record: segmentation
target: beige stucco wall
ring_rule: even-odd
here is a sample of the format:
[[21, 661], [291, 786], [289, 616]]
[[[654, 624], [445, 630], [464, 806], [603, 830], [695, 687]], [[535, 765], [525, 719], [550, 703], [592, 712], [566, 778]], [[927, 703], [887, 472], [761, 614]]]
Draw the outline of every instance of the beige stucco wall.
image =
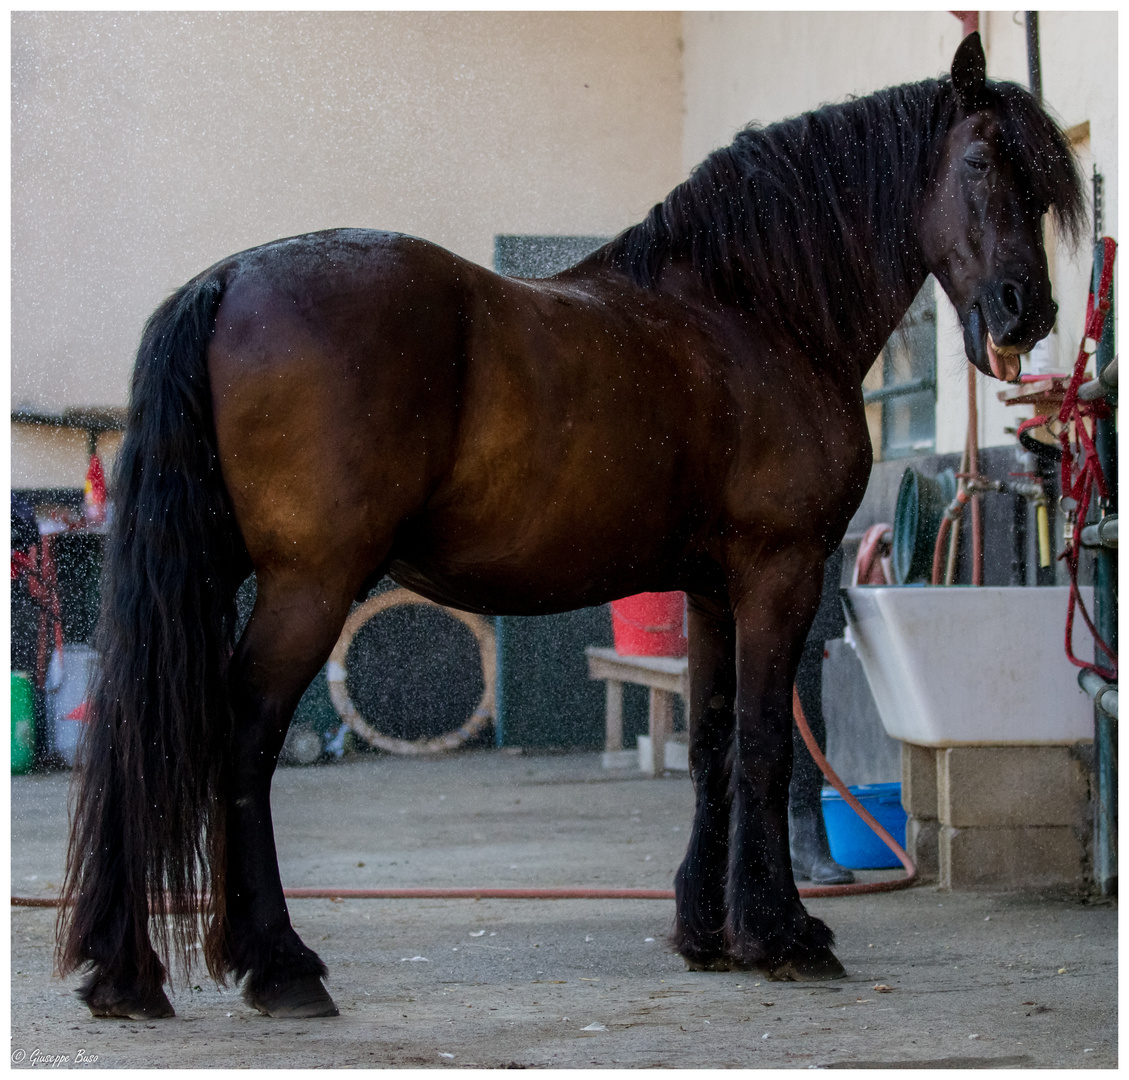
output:
[[[424, 236], [472, 259], [489, 265], [495, 233], [611, 234], [632, 223], [681, 179], [681, 68], [678, 13], [132, 13], [18, 13], [13, 14], [12, 241], [12, 405], [55, 411], [74, 405], [121, 405], [142, 321], [166, 294], [201, 269], [233, 251], [286, 235], [341, 225], [387, 228]], [[71, 439], [21, 427], [13, 436], [13, 481], [60, 484], [83, 457], [60, 448]], [[81, 486], [84, 467], [69, 482]]]
[[[961, 37], [961, 26], [948, 12], [787, 12], [180, 14], [17, 13], [13, 16], [12, 239], [12, 404], [45, 410], [122, 404], [133, 350], [145, 317], [166, 293], [227, 253], [280, 236], [342, 224], [412, 231], [488, 265], [497, 232], [609, 234], [638, 219], [703, 157], [751, 119], [766, 123], [851, 95], [944, 72]], [[1045, 99], [1067, 128], [1088, 121], [1090, 136], [1081, 151], [1106, 175], [1106, 231], [1117, 236], [1116, 13], [1040, 14]], [[959, 450], [966, 432], [965, 363], [955, 315], [942, 296], [939, 306], [937, 449]], [[84, 456], [71, 435], [51, 435], [20, 425], [12, 437], [12, 483], [81, 485]], [[1074, 255], [1055, 245], [1052, 266], [1062, 313], [1054, 347], [1067, 363], [1080, 332], [1089, 254]], [[1013, 12], [991, 12], [981, 18], [990, 76], [1026, 81], [1025, 31]], [[998, 384], [980, 378], [981, 444], [1010, 443], [1002, 428], [1018, 418], [995, 401]]]
[[[686, 114], [682, 161], [687, 170], [750, 121], [767, 123], [888, 85], [935, 76], [947, 71], [963, 33], [961, 25], [948, 11], [844, 12], [702, 12], [683, 15]], [[1094, 162], [1106, 178], [1105, 232], [1117, 237], [1117, 13], [1041, 12], [1040, 27], [1044, 100], [1066, 128], [1089, 121], [1090, 143], [1079, 148], [1087, 177]], [[937, 450], [946, 452], [962, 449], [967, 421], [967, 369], [957, 317], [938, 289], [938, 367]], [[1059, 327], [1052, 343], [1064, 366], [1071, 365], [1082, 329], [1090, 255], [1087, 243], [1079, 253], [1055, 246], [1052, 271], [1060, 307]], [[989, 77], [1027, 82], [1026, 40], [1022, 12], [982, 12], [981, 23]], [[982, 445], [1014, 444], [1004, 429], [1032, 410], [1008, 408], [997, 402], [998, 383], [978, 375], [979, 437]]]
[[946, 70], [961, 39], [960, 23], [946, 12], [733, 12], [687, 12], [683, 16], [686, 122], [683, 140], [683, 164], [688, 170], [714, 148], [729, 143], [736, 131], [750, 122], [766, 124], [854, 95], [863, 95], [885, 86], [935, 76]]

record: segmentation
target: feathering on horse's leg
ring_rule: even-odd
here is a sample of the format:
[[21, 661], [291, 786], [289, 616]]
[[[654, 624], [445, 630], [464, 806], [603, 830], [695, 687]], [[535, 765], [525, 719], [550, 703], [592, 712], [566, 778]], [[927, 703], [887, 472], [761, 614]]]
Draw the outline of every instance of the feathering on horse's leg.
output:
[[687, 852], [675, 878], [676, 911], [671, 943], [692, 968], [715, 968], [729, 965], [724, 956], [725, 896], [730, 808], [729, 789], [729, 757], [734, 733], [735, 663], [735, 626], [727, 604], [692, 596], [688, 597], [690, 690], [688, 716], [690, 773], [695, 789], [695, 815]]
[[95, 683], [96, 705], [101, 707], [81, 745], [72, 788], [73, 814], [66, 895], [76, 901], [60, 907], [58, 968], [61, 975], [80, 967], [88, 969], [76, 993], [96, 1017], [148, 1020], [170, 1017], [175, 1013], [163, 988], [168, 974], [149, 938], [150, 909], [144, 875], [133, 852], [136, 840], [131, 819], [137, 810], [129, 804], [133, 786], [113, 780], [125, 771], [120, 732], [104, 720], [106, 688], [104, 679]]
[[[163, 988], [168, 973], [150, 942], [148, 927], [149, 912], [143, 889], [137, 889], [127, 874], [110, 872], [98, 884], [100, 905], [70, 927], [82, 960], [90, 968], [76, 993], [95, 1017], [140, 1020], [162, 1019], [176, 1014]], [[100, 851], [102, 867], [126, 867], [120, 834], [108, 836]], [[109, 785], [101, 797], [106, 806], [106, 817], [120, 822], [121, 800], [116, 797], [115, 785]]]
[[831, 951], [833, 932], [820, 920], [809, 915], [803, 907], [792, 875], [788, 828], [788, 796], [792, 759], [792, 687], [803, 643], [819, 603], [823, 555], [796, 547], [760, 559], [743, 574], [735, 607], [737, 630], [737, 720], [731, 780], [731, 816], [726, 933], [728, 953], [738, 965], [763, 971], [770, 979], [803, 980], [841, 977], [845, 972]]
[[304, 944], [291, 926], [278, 868], [270, 806], [270, 784], [293, 712], [303, 692], [329, 655], [349, 609], [356, 583], [329, 588], [288, 576], [283, 581], [261, 574], [255, 607], [233, 661], [232, 692], [235, 725], [227, 787], [227, 829], [226, 905], [221, 925], [213, 928], [225, 967], [244, 982], [243, 998], [259, 1011], [272, 1016], [305, 1017], [337, 1015], [337, 1009], [321, 982], [328, 970], [318, 956]]

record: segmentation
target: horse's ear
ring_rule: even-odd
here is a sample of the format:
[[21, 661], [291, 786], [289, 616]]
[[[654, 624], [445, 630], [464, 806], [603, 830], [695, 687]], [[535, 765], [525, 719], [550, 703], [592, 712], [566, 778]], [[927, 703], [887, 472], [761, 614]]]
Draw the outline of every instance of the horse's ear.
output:
[[986, 61], [979, 32], [975, 31], [964, 37], [955, 54], [951, 68], [952, 81], [961, 105], [966, 112], [976, 111], [985, 101]]

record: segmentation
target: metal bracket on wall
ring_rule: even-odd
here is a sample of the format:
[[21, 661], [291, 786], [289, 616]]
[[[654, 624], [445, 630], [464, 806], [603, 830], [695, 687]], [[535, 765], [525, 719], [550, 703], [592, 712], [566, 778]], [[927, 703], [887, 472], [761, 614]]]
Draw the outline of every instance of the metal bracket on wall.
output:
[[119, 432], [125, 429], [126, 411], [125, 407], [110, 407], [98, 408], [74, 407], [65, 409], [58, 414], [27, 408], [14, 409], [10, 415], [10, 423], [58, 428], [84, 430], [88, 433], [88, 453], [95, 454], [97, 435], [109, 431]]

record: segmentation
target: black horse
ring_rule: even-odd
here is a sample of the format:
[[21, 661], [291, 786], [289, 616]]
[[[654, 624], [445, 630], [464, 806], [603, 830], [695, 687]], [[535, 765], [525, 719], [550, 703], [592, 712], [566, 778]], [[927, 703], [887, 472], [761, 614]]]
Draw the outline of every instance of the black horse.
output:
[[[820, 595], [822, 569], [863, 495], [871, 462], [861, 380], [930, 272], [960, 312], [969, 360], [1000, 378], [1015, 378], [1020, 355], [1050, 330], [1055, 317], [1041, 232], [1045, 212], [1076, 233], [1085, 214], [1080, 179], [1065, 137], [1023, 88], [985, 81], [983, 51], [975, 34], [959, 47], [949, 77], [890, 89], [739, 136], [709, 158], [642, 221], [573, 268], [542, 282], [506, 279], [417, 238], [345, 229], [286, 239], [228, 258], [185, 285], [152, 315], [139, 346], [115, 488], [116, 516], [106, 555], [99, 675], [78, 783], [59, 933], [59, 970], [90, 969], [79, 993], [96, 1015], [147, 1018], [172, 1014], [163, 986], [170, 954], [187, 961], [201, 928], [207, 965], [216, 978], [244, 978], [248, 1003], [274, 1016], [333, 1015], [322, 962], [292, 930], [279, 878], [269, 804], [270, 782], [296, 701], [331, 651], [353, 599], [383, 574], [441, 603], [483, 613], [535, 614], [566, 610], [638, 592], [680, 589], [689, 593], [691, 772], [698, 802], [688, 851], [676, 879], [675, 946], [693, 967], [755, 969], [778, 979], [840, 976], [830, 930], [802, 907], [790, 870], [787, 820], [792, 680]], [[258, 595], [247, 630], [235, 641], [234, 591], [254, 571]]]

